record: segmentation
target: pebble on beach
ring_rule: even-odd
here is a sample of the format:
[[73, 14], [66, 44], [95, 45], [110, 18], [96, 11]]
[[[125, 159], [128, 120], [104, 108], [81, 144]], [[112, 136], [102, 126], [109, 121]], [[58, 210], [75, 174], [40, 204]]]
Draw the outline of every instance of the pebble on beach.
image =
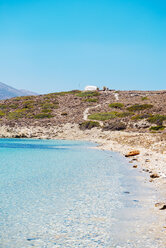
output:
[[152, 178], [159, 178], [159, 175], [156, 173], [154, 173], [149, 176]]

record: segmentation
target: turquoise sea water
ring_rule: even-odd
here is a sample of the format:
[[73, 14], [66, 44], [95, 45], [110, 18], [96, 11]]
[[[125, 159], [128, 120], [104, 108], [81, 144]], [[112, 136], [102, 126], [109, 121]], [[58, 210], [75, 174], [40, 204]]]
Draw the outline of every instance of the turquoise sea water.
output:
[[[33, 247], [37, 248], [82, 247], [110, 247], [136, 247], [140, 248], [153, 247], [160, 247], [160, 240], [152, 236], [149, 224], [155, 221], [146, 212], [150, 205], [149, 198], [155, 197], [151, 188], [142, 186], [139, 174], [136, 170], [130, 169], [126, 159], [116, 153], [90, 148], [96, 145], [86, 142], [12, 139], [0, 139], [0, 248], [26, 248]], [[141, 200], [146, 197], [146, 201]]]

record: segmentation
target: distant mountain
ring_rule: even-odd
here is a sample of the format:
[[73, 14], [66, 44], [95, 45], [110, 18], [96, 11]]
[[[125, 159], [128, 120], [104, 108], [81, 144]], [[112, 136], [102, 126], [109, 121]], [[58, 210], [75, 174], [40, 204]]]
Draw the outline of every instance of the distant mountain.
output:
[[27, 94], [27, 96], [30, 95], [39, 95], [37, 93], [23, 89], [18, 90], [23, 93], [21, 94], [24, 94], [25, 97]]
[[24, 90], [19, 90], [14, 88], [10, 86], [0, 82], [0, 100], [4, 99], [8, 99], [14, 97], [21, 96], [36, 95], [38, 94], [30, 91]]

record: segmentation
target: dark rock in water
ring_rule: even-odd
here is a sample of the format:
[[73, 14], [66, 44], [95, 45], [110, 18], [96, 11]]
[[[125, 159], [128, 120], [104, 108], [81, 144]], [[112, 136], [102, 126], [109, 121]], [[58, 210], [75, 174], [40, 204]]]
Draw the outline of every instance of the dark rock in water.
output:
[[138, 166], [137, 165], [133, 165], [133, 168], [137, 168]]
[[126, 129], [127, 126], [124, 122], [115, 121], [105, 124], [104, 128], [103, 126], [103, 131], [110, 131], [108, 130], [114, 131], [118, 131]]
[[27, 238], [27, 241], [33, 241], [39, 239], [37, 238]]
[[129, 191], [125, 191], [122, 193], [129, 194], [131, 193]]

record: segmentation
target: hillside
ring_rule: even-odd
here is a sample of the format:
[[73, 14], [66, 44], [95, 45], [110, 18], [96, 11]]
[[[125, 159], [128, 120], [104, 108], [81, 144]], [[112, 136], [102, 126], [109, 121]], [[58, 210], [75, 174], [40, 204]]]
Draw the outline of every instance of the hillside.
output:
[[22, 96], [32, 95], [36, 95], [36, 93], [25, 90], [19, 90], [14, 88], [10, 86], [0, 82], [0, 99], [8, 99], [13, 97]]
[[[165, 133], [166, 119], [166, 91], [111, 91], [89, 92], [72, 91], [68, 92], [62, 92], [36, 96], [30, 96], [18, 97], [0, 101], [0, 125], [17, 126], [41, 126], [45, 127], [50, 126], [56, 126], [68, 123], [73, 123], [80, 124], [85, 121], [89, 120], [98, 122], [101, 126], [103, 130], [126, 130], [144, 132], [160, 132]], [[86, 128], [92, 128], [86, 124], [81, 127]]]

